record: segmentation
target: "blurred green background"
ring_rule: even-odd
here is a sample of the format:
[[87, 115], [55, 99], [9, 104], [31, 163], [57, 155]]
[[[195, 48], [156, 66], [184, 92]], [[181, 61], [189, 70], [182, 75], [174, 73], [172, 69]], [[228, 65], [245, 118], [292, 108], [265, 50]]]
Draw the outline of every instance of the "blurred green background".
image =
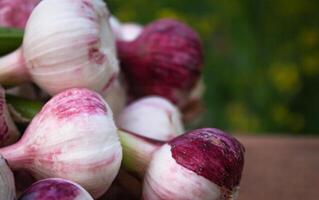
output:
[[110, 9], [121, 21], [134, 21], [142, 24], [146, 24], [158, 18], [170, 17], [184, 21], [198, 31], [202, 38], [205, 48], [205, 66], [204, 79], [207, 87], [205, 97], [207, 111], [204, 116], [201, 126], [213, 126], [231, 131], [247, 133], [278, 133], [303, 134], [319, 134], [319, 1], [289, 0], [229, 0], [225, 1], [209, 0], [163, 0], [159, 1], [141, 0], [107, 0]]

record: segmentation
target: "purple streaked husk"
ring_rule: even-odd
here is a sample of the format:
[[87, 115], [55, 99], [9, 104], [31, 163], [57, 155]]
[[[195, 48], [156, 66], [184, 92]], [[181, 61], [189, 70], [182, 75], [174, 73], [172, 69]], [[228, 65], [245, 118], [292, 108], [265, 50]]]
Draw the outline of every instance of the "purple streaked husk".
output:
[[108, 188], [114, 180], [119, 169], [122, 157], [122, 150], [113, 119], [111, 110], [107, 104], [99, 94], [88, 89], [74, 88], [65, 91], [55, 96], [45, 104], [41, 111], [34, 117], [23, 136], [17, 143], [0, 149], [0, 154], [7, 160], [10, 167], [15, 170], [20, 169], [28, 170], [37, 179], [56, 177], [67, 179], [76, 182], [89, 191], [92, 196], [97, 197], [101, 196]]
[[224, 187], [230, 191], [239, 186], [244, 164], [244, 153], [245, 151], [243, 145], [235, 138], [229, 134], [214, 128], [204, 128], [188, 132], [170, 141], [172, 155], [177, 163], [201, 176], [205, 177], [221, 187]]
[[166, 200], [170, 199], [179, 200], [233, 200], [237, 199], [239, 186], [244, 163], [244, 154], [245, 150], [242, 144], [232, 136], [220, 130], [213, 128], [204, 128], [191, 131], [175, 138], [163, 146], [155, 152], [146, 172], [144, 179], [143, 190], [143, 200]]
[[47, 179], [41, 180], [33, 184], [20, 196], [19, 200], [93, 200], [89, 193], [85, 190], [79, 185], [73, 182], [67, 180], [56, 178], [49, 178], [51, 179]]
[[201, 75], [203, 62], [203, 56], [201, 40], [196, 32], [186, 25], [178, 21], [169, 19], [162, 19], [152, 23], [145, 27], [140, 35], [133, 41], [128, 42], [124, 41], [117, 41], [118, 52], [121, 62], [121, 68], [129, 84], [129, 93], [135, 98], [150, 95], [158, 95], [166, 98], [178, 105], [184, 104], [191, 90], [195, 85]]

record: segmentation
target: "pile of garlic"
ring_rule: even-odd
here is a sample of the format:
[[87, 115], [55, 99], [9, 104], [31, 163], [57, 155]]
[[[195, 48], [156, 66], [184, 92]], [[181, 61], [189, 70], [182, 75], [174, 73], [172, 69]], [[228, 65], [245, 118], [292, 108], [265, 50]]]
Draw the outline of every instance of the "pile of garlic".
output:
[[[199, 36], [193, 29], [181, 22], [170, 19], [159, 19], [145, 26], [135, 23], [122, 23], [111, 15], [104, 0], [44, 0], [38, 1], [0, 0], [0, 26], [13, 26], [25, 28], [23, 42], [20, 48], [13, 52], [0, 58], [0, 82], [6, 89], [0, 88], [0, 200], [13, 200], [17, 198], [21, 200], [61, 199], [76, 200], [108, 199], [183, 200], [225, 200], [237, 198], [244, 161], [244, 147], [234, 137], [218, 129], [208, 128], [186, 131], [183, 123], [190, 123], [198, 118], [202, 108], [202, 98], [204, 87], [202, 76], [203, 60], [203, 47]], [[21, 15], [12, 21], [8, 20], [8, 15], [17, 9]], [[42, 108], [35, 106], [30, 102], [37, 102]]]

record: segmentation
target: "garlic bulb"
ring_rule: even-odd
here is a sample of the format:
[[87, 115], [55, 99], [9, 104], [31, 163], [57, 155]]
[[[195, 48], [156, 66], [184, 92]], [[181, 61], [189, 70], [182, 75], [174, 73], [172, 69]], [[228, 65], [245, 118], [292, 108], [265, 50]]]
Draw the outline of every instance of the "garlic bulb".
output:
[[7, 200], [15, 200], [16, 195], [15, 192], [15, 187], [13, 174], [6, 162], [0, 155], [0, 199]]
[[32, 79], [37, 85], [50, 94], [55, 94], [69, 88], [78, 87], [85, 87], [100, 92], [104, 92], [108, 90], [117, 76], [119, 70], [113, 35], [108, 20], [109, 13], [104, 2], [100, 0], [43, 0], [39, 4], [33, 11], [28, 21], [25, 32], [22, 48], [0, 60], [0, 83], [7, 84], [14, 84]]
[[57, 177], [67, 179], [76, 182], [89, 191], [92, 196], [96, 198], [102, 195], [109, 187], [117, 174], [120, 167], [122, 156], [122, 151], [119, 139], [113, 119], [111, 110], [101, 96], [94, 92], [86, 89], [69, 89], [53, 97], [32, 120], [23, 136], [16, 144], [0, 149], [0, 153], [8, 162], [10, 167], [14, 169], [25, 169], [30, 171], [38, 179]]
[[20, 136], [20, 134], [9, 113], [8, 110], [6, 103], [5, 95], [5, 91], [0, 85], [0, 147], [2, 147], [13, 143], [17, 141]]
[[162, 144], [183, 133], [184, 131], [180, 113], [177, 108], [168, 101], [160, 97], [145, 97], [127, 106], [120, 114], [117, 123], [120, 130], [119, 133], [123, 147], [123, 155], [124, 153], [123, 161], [124, 167], [129, 171], [137, 174], [142, 177], [146, 167], [151, 159], [153, 152], [159, 148]]
[[203, 58], [203, 49], [201, 41], [197, 33], [191, 28], [185, 24], [175, 20], [166, 19], [162, 19], [151, 23], [145, 27], [135, 40], [131, 41], [124, 41], [118, 40], [117, 43], [119, 57], [121, 61], [121, 68], [128, 83], [130, 95], [134, 98], [139, 98], [144, 96], [155, 95], [161, 96], [169, 100], [179, 106], [183, 106], [187, 100], [192, 89], [200, 78], [202, 72]]
[[0, 26], [9, 27], [24, 28], [29, 17], [34, 7], [38, 4], [40, 0], [0, 0]]
[[29, 188], [20, 196], [19, 200], [59, 200], [93, 200], [89, 193], [85, 190], [79, 185], [71, 181], [65, 180], [66, 179], [54, 178], [49, 178], [51, 179], [47, 179], [41, 180], [35, 183]]
[[160, 148], [154, 155], [145, 176], [143, 188], [143, 200], [165, 200], [169, 199], [180, 200], [227, 200], [236, 199], [244, 163], [244, 147], [233, 137], [217, 129], [207, 128], [192, 131], [184, 134], [174, 139]]

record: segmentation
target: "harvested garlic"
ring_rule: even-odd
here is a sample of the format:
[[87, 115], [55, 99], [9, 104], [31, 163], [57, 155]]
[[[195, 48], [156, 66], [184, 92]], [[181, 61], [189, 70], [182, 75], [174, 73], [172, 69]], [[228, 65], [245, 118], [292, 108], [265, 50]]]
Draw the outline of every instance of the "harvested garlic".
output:
[[39, 4], [33, 11], [28, 21], [26, 28], [22, 47], [14, 52], [0, 59], [0, 83], [5, 84], [15, 84], [32, 80], [40, 87], [51, 95], [64, 91], [66, 89], [76, 87], [83, 87], [94, 90], [101, 93], [107, 91], [113, 83], [119, 72], [118, 62], [116, 56], [115, 44], [111, 28], [108, 22], [109, 11], [108, 11], [105, 3], [101, 0], [43, 0]]
[[9, 113], [8, 110], [6, 103], [5, 95], [5, 91], [0, 85], [0, 147], [1, 147], [12, 144], [17, 141], [20, 136], [20, 134]]
[[3, 157], [0, 154], [0, 199], [7, 200], [15, 200], [16, 198], [14, 179], [12, 171], [11, 171]]
[[165, 200], [169, 199], [180, 200], [236, 200], [244, 163], [244, 148], [241, 143], [228, 134], [217, 129], [209, 128], [205, 128], [192, 131], [179, 136], [163, 146], [155, 153], [147, 171], [144, 181], [143, 190], [143, 200]]
[[157, 150], [161, 145], [179, 135], [183, 133], [184, 131], [180, 113], [178, 109], [168, 101], [160, 97], [145, 97], [127, 106], [120, 114], [117, 123], [120, 130], [119, 133], [123, 149], [123, 166], [129, 171], [136, 174], [141, 177], [142, 177], [146, 168], [152, 157], [153, 152]]
[[116, 176], [120, 167], [122, 156], [122, 150], [113, 119], [111, 110], [107, 104], [100, 95], [87, 89], [75, 89], [67, 90], [55, 96], [45, 104], [41, 111], [34, 117], [23, 136], [16, 144], [0, 149], [0, 153], [8, 162], [9, 166], [13, 169], [24, 169], [29, 171], [38, 179], [55, 177], [67, 179], [76, 182], [86, 189], [95, 198], [100, 197], [109, 187]]
[[118, 40], [117, 43], [119, 57], [121, 61], [121, 68], [128, 83], [130, 95], [135, 98], [151, 95], [157, 95], [168, 99], [175, 104], [182, 107], [187, 101], [190, 92], [201, 76], [203, 60], [202, 46], [200, 38], [196, 32], [186, 25], [175, 20], [163, 19], [154, 22], [145, 27], [136, 39], [132, 41], [124, 41]]
[[0, 26], [8, 27], [23, 28], [24, 28], [29, 17], [34, 7], [38, 4], [40, 0], [0, 0]]
[[47, 179], [41, 180], [35, 183], [29, 188], [20, 196], [19, 200], [93, 200], [93, 199], [88, 192], [79, 185], [71, 181], [65, 180], [66, 179], [54, 178], [49, 178], [51, 179]]

